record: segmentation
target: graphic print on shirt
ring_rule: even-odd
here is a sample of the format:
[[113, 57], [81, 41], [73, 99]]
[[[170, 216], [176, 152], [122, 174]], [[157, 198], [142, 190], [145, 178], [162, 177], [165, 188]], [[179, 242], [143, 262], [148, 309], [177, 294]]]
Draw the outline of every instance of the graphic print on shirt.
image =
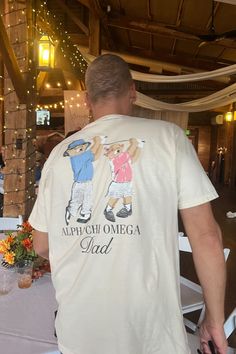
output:
[[62, 156], [70, 158], [71, 165], [73, 172], [73, 178], [74, 180], [71, 191], [71, 196], [65, 211], [65, 217], [66, 225], [68, 225], [71, 217], [76, 217], [79, 211], [79, 215], [76, 222], [82, 223], [86, 223], [90, 220], [92, 211], [92, 191], [93, 187], [92, 183], [94, 172], [93, 162], [99, 158], [101, 154], [102, 150], [102, 141], [103, 137], [97, 136], [93, 138], [93, 144], [89, 150], [90, 144], [92, 143], [83, 139], [76, 140], [69, 144], [66, 150]]
[[107, 194], [109, 198], [108, 202], [104, 211], [105, 218], [111, 222], [115, 222], [116, 220], [114, 213], [114, 209], [118, 201], [122, 198], [123, 206], [116, 214], [117, 217], [122, 218], [126, 218], [132, 215], [132, 185], [133, 173], [132, 164], [137, 161], [139, 157], [141, 149], [143, 146], [144, 141], [134, 138], [129, 138], [129, 145], [126, 151], [125, 146], [119, 142], [114, 143], [109, 145], [106, 149], [105, 155], [109, 160], [112, 176], [112, 180], [109, 186]]

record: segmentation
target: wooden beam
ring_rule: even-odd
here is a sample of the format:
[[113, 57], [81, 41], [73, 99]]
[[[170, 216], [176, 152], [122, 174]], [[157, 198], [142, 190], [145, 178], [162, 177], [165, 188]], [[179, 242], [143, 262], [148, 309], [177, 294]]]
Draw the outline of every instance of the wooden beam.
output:
[[70, 36], [70, 40], [75, 44], [88, 47], [89, 45], [89, 37], [84, 34], [75, 33], [71, 33], [69, 34]]
[[183, 6], [184, 0], [181, 0], [179, 4], [178, 9], [176, 21], [176, 25], [177, 27], [180, 26], [181, 23], [181, 19], [182, 15], [181, 17], [183, 10]]
[[[183, 27], [176, 29], [176, 26], [168, 25], [161, 24], [154, 21], [149, 21], [144, 19], [136, 18], [132, 18], [125, 16], [121, 16], [118, 18], [110, 18], [108, 21], [108, 26], [118, 28], [130, 30], [160, 36], [173, 39], [185, 40], [198, 41], [199, 43], [203, 42], [199, 37], [199, 35], [207, 35], [209, 31], [200, 31], [196, 34], [194, 28]], [[217, 46], [223, 46], [227, 48], [235, 49], [235, 43], [232, 41], [222, 39], [222, 41], [217, 41]], [[209, 43], [212, 44], [212, 42]]]
[[175, 53], [175, 51], [177, 40], [175, 39], [172, 46], [171, 51], [171, 53], [170, 51], [171, 55], [174, 55]]
[[16, 57], [13, 49], [11, 46], [7, 33], [6, 29], [1, 16], [0, 17], [0, 49], [5, 66], [12, 81], [14, 88], [19, 99], [20, 103], [25, 103], [27, 94], [26, 95], [25, 83], [22, 75], [20, 71]]
[[147, 16], [149, 20], [152, 20], [153, 18], [151, 11], [151, 5], [150, 0], [147, 0]]
[[92, 55], [97, 56], [101, 54], [100, 35], [100, 20], [98, 16], [94, 12], [90, 11], [89, 16], [89, 28], [90, 32], [89, 41], [89, 53]]
[[[207, 22], [206, 28], [207, 30], [211, 29], [212, 20], [212, 16], [211, 14]], [[219, 8], [220, 5], [217, 1], [214, 6], [214, 16], [215, 16]]]
[[[132, 48], [123, 48], [123, 52], [119, 54], [122, 56], [122, 54], [134, 55], [139, 58], [139, 63], [143, 62], [143, 65], [149, 61], [154, 61], [161, 66], [163, 62], [167, 64], [163, 66], [169, 67], [174, 66], [179, 68], [180, 73], [182, 69], [189, 69], [189, 72], [193, 68], [192, 72], [200, 71], [204, 71], [213, 70], [213, 66], [216, 69], [224, 66], [220, 65], [212, 61], [208, 60], [194, 59], [190, 56], [184, 55], [186, 56], [171, 55], [167, 52], [163, 51], [161, 52], [152, 51], [152, 52], [136, 48]], [[168, 63], [172, 64], [169, 66]], [[168, 70], [172, 70], [168, 68]], [[174, 70], [171, 71], [174, 72]]]
[[90, 8], [90, 0], [77, 0], [77, 1], [88, 8]]
[[63, 95], [63, 90], [60, 88], [47, 88], [42, 91], [41, 98], [51, 96], [57, 97], [56, 98], [64, 96]]
[[69, 9], [67, 5], [65, 4], [63, 0], [54, 0], [61, 8], [70, 18], [88, 37], [89, 33], [89, 30], [87, 26], [75, 15], [73, 11]]
[[110, 30], [108, 24], [108, 20], [107, 15], [103, 10], [100, 5], [99, 0], [89, 0], [90, 6], [90, 10], [93, 14], [95, 18], [96, 15], [100, 20], [100, 23], [102, 27], [104, 35], [107, 40], [107, 45], [111, 50], [115, 50], [116, 49], [116, 45], [110, 33]]
[[161, 35], [165, 37], [172, 37], [173, 39], [192, 40], [199, 40], [199, 39], [196, 35], [182, 32], [162, 25], [155, 22], [142, 19], [134, 18], [129, 18], [126, 16], [121, 16], [117, 19], [111, 19], [113, 18], [108, 19], [108, 26], [131, 30], [149, 34], [150, 33], [154, 35]]
[[43, 89], [47, 79], [48, 79], [48, 72], [44, 72], [40, 71], [37, 77], [37, 90], [39, 94], [40, 97], [41, 94]]

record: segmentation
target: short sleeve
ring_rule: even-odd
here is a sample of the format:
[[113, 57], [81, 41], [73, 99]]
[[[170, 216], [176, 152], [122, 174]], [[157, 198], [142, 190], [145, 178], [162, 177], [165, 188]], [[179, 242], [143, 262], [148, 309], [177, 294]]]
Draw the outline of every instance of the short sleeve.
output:
[[50, 194], [47, 191], [47, 184], [49, 171], [45, 168], [44, 168], [42, 172], [42, 176], [39, 183], [39, 186], [37, 198], [29, 218], [29, 221], [33, 228], [39, 231], [46, 232], [48, 232], [47, 219], [47, 206], [48, 204], [46, 200], [46, 196]]
[[195, 150], [193, 146], [189, 140], [181, 129], [178, 129], [176, 137], [176, 177], [177, 185], [178, 201], [178, 205], [179, 209], [183, 209], [193, 207], [210, 201], [215, 199], [219, 196], [216, 191], [203, 168], [199, 160]]

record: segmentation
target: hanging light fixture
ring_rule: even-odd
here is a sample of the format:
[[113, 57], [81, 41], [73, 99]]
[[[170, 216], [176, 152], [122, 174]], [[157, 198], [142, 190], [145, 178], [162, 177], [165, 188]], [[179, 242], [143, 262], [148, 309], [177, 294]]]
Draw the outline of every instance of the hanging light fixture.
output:
[[39, 39], [38, 48], [38, 69], [42, 71], [46, 71], [54, 68], [55, 64], [55, 46], [51, 39], [48, 35], [44, 35]]
[[225, 120], [228, 122], [231, 122], [233, 119], [233, 112], [231, 111], [227, 111], [229, 112], [226, 112], [225, 116]]
[[233, 120], [236, 121], [236, 103], [234, 102], [233, 101], [232, 108], [233, 116]]

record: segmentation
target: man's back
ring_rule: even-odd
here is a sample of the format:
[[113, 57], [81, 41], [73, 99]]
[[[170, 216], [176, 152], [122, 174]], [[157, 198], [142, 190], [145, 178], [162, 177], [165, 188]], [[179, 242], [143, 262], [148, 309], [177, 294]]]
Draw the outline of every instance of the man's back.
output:
[[[56, 324], [61, 352], [65, 354], [144, 354], [153, 353], [187, 354], [189, 351], [183, 325], [179, 297], [179, 265], [177, 235], [178, 231], [177, 210], [207, 202], [217, 196], [200, 165], [191, 146], [181, 129], [172, 124], [119, 115], [110, 115], [101, 118], [67, 139], [54, 149], [44, 169], [40, 188], [44, 191], [40, 195], [31, 217], [33, 227], [49, 233], [50, 257], [53, 281], [56, 291], [59, 308]], [[78, 182], [74, 177], [76, 172], [72, 168], [69, 146], [76, 146], [78, 160], [80, 156], [79, 145], [94, 153], [92, 140], [99, 137], [101, 147], [98, 158], [90, 162], [93, 166], [92, 181]], [[40, 208], [45, 208], [45, 212], [40, 214]], [[89, 216], [84, 218], [84, 208]]]

